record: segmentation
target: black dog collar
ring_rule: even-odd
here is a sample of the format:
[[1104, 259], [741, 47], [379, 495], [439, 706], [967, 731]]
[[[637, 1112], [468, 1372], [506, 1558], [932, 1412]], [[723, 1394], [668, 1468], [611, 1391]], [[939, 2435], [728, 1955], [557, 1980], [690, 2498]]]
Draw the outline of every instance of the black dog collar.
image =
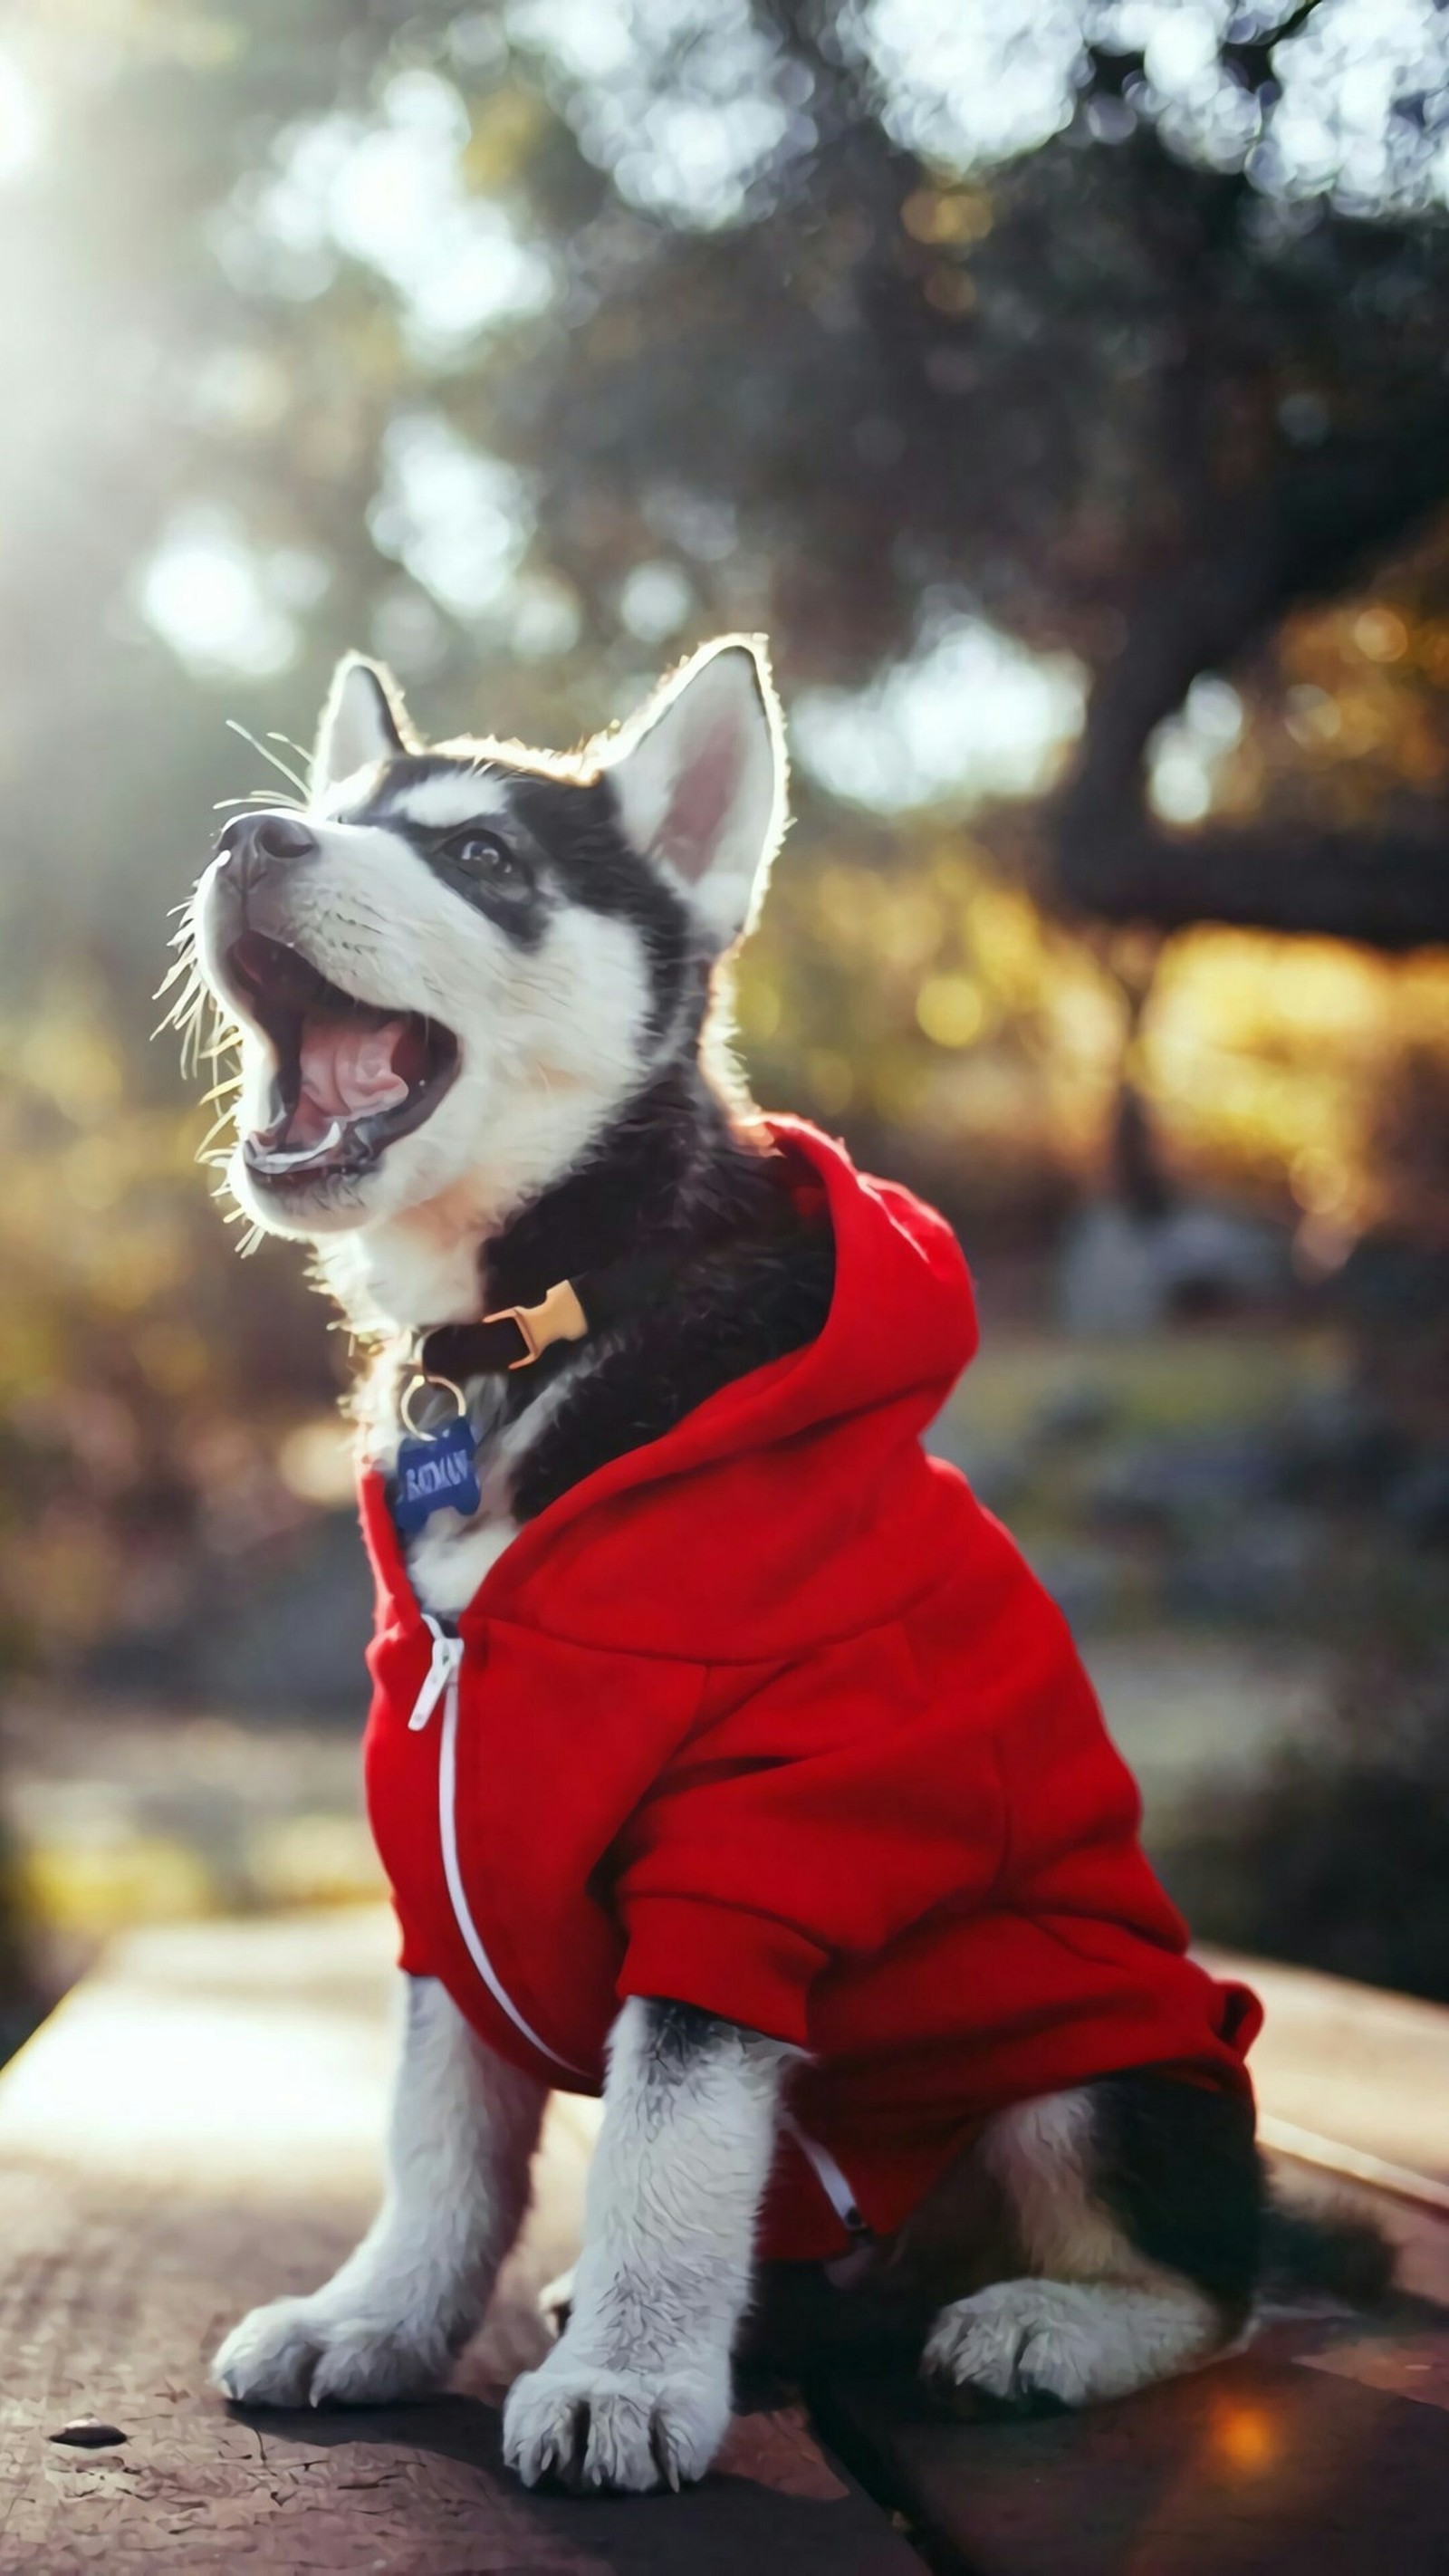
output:
[[555, 1343], [581, 1340], [668, 1302], [678, 1280], [674, 1263], [635, 1257], [553, 1284], [535, 1305], [511, 1305], [474, 1320], [425, 1328], [414, 1335], [409, 1355], [414, 1368], [426, 1379], [455, 1385], [473, 1376], [510, 1372], [530, 1367]]

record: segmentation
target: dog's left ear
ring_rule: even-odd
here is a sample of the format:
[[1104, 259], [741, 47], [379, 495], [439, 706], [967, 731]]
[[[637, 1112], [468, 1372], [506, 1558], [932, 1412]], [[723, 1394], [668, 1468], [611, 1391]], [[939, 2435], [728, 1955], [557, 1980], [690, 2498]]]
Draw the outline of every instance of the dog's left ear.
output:
[[603, 755], [630, 843], [683, 881], [694, 907], [722, 948], [751, 928], [785, 824], [787, 771], [781, 715], [763, 638], [727, 637], [700, 650], [669, 679]]
[[363, 768], [396, 754], [421, 748], [411, 726], [397, 684], [385, 667], [355, 653], [345, 656], [337, 668], [321, 715], [311, 770], [311, 791], [314, 797]]

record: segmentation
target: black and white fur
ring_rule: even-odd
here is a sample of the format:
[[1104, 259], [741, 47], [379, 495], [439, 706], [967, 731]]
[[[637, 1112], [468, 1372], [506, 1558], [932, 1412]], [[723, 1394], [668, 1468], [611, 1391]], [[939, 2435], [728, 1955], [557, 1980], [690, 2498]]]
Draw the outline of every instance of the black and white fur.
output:
[[[539, 1297], [554, 1280], [644, 1250], [677, 1262], [681, 1294], [662, 1317], [547, 1353], [537, 1368], [468, 1386], [483, 1501], [472, 1520], [439, 1513], [408, 1551], [419, 1601], [438, 1617], [458, 1613], [521, 1523], [608, 1459], [659, 1435], [723, 1383], [818, 1332], [831, 1296], [830, 1242], [793, 1217], [722, 1049], [729, 954], [750, 924], [786, 823], [780, 714], [759, 643], [732, 637], [689, 661], [626, 730], [565, 759], [483, 741], [421, 749], [387, 675], [358, 658], [343, 664], [322, 720], [297, 855], [262, 872], [266, 925], [345, 994], [451, 1032], [457, 1069], [429, 1115], [358, 1173], [272, 1180], [234, 1152], [229, 1185], [258, 1226], [311, 1243], [321, 1279], [377, 1354], [357, 1399], [362, 1441], [385, 1466], [399, 1438], [400, 1340], [409, 1331]], [[754, 2228], [790, 2086], [791, 2050], [666, 1997], [627, 2003], [610, 2038], [603, 2122], [567, 2327], [547, 2360], [514, 2384], [505, 2409], [505, 2454], [524, 2480], [632, 2490], [701, 2476], [729, 2420], [731, 2353], [781, 2310], [783, 2340], [899, 2334], [933, 2385], [958, 2401], [1082, 2405], [1199, 2364], [1242, 2332], [1260, 2270], [1260, 2182], [1248, 2114], [1150, 2072], [1015, 2107], [988, 2123], [962, 2167], [848, 2291], [817, 2277], [755, 2282]], [[217, 2384], [249, 2404], [384, 2401], [433, 2385], [479, 2322], [524, 2210], [544, 2091], [488, 2051], [435, 1983], [414, 1981], [407, 2002], [383, 2213], [332, 2282], [244, 2317], [215, 2356]], [[276, 1050], [229, 961], [255, 893], [238, 884], [254, 818], [232, 826], [199, 887], [192, 919], [200, 976], [241, 1037], [240, 1135], [266, 1123]]]

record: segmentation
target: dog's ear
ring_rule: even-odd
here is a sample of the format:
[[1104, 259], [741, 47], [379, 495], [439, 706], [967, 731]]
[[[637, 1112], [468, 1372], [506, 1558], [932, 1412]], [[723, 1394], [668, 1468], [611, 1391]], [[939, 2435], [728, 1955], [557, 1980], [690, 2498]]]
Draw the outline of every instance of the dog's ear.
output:
[[354, 653], [344, 657], [337, 667], [320, 719], [311, 772], [311, 787], [314, 797], [360, 769], [399, 753], [417, 750], [421, 746], [409, 722], [397, 684], [385, 667]]
[[684, 882], [693, 906], [722, 948], [751, 927], [785, 826], [787, 773], [782, 720], [763, 639], [736, 636], [706, 646], [666, 682], [602, 755], [629, 842]]

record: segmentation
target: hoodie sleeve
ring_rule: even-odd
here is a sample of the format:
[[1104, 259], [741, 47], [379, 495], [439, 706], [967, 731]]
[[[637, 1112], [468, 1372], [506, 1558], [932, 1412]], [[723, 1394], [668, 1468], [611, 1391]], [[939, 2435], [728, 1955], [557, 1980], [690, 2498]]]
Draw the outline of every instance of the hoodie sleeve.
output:
[[742, 1694], [739, 1673], [713, 1676], [701, 1723], [625, 1830], [614, 1894], [627, 1940], [619, 1994], [668, 1995], [804, 2047], [810, 2045], [810, 1999], [813, 1983], [838, 1959], [876, 1956], [939, 1904], [981, 1902], [997, 1874], [1004, 1842], [1004, 1806], [991, 1735], [966, 1722], [956, 1694], [936, 1688], [904, 1623], [893, 1622], [773, 1674]]

